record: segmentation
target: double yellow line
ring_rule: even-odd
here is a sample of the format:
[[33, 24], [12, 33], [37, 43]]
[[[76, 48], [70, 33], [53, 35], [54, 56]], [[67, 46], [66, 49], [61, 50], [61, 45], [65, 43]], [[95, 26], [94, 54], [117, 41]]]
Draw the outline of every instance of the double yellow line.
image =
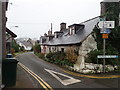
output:
[[42, 79], [36, 74], [26, 67], [26, 66], [19, 62], [18, 64], [26, 71], [37, 80], [42, 87], [46, 90], [53, 90], [53, 88], [49, 85]]

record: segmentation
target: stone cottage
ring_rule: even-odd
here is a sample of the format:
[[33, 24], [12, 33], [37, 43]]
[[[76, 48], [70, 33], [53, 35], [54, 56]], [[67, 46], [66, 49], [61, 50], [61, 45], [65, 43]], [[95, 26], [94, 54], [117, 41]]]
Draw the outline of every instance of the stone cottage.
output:
[[94, 39], [93, 34], [92, 32], [95, 26], [99, 21], [99, 17], [96, 17], [86, 21], [79, 24], [73, 24], [67, 27], [69, 28], [66, 28], [66, 23], [61, 23], [60, 26], [60, 31], [58, 31], [54, 32], [54, 37], [52, 33], [51, 32], [52, 38], [50, 39], [48, 39], [50, 35], [49, 36], [49, 32], [48, 35], [46, 34], [40, 38], [41, 46], [42, 52], [46, 54], [46, 53], [55, 52], [59, 51], [64, 52], [68, 49], [71, 48], [78, 52], [78, 58], [76, 64], [74, 65], [74, 69], [78, 71], [84, 68], [85, 67], [84, 63], [85, 65], [85, 57], [87, 56], [87, 52], [88, 53], [92, 50], [97, 49], [97, 45]]

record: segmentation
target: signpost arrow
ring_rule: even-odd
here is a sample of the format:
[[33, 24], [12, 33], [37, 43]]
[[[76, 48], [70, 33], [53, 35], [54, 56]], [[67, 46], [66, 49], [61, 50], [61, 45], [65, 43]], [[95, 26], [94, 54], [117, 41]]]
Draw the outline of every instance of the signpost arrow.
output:
[[97, 58], [118, 58], [118, 55], [98, 55]]
[[101, 28], [114, 28], [115, 24], [114, 26], [115, 22], [113, 21], [101, 21], [98, 23], [98, 27]]

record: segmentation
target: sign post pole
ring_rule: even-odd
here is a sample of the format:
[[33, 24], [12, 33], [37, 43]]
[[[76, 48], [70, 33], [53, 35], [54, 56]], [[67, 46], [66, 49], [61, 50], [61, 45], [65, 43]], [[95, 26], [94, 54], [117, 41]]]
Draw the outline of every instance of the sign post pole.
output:
[[[105, 55], [105, 48], [106, 44], [104, 43], [106, 43], [106, 39], [104, 37], [103, 40], [103, 55]], [[105, 74], [105, 58], [103, 58], [103, 71]], [[105, 18], [104, 16], [103, 21], [103, 30], [105, 30], [104, 24]]]
[[[106, 44], [104, 43], [106, 43], [106, 39], [104, 37], [103, 42], [103, 55], [105, 55], [105, 48]], [[105, 58], [103, 58], [103, 71], [105, 74]]]
[[[109, 30], [109, 28], [114, 28], [115, 26], [114, 25], [115, 21], [105, 21], [105, 17], [104, 17], [102, 18], [101, 18], [99, 23], [96, 25], [101, 29], [100, 33], [102, 33], [103, 43], [103, 56], [105, 56], [106, 52], [105, 50], [106, 46], [106, 39], [108, 38], [108, 34], [112, 31]], [[103, 71], [105, 74], [105, 58], [103, 58]]]

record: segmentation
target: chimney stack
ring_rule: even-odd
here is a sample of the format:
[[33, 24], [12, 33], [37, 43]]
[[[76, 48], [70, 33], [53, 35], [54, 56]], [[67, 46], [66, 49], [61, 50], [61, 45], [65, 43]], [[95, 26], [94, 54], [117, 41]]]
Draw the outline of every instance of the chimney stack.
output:
[[65, 30], [66, 30], [66, 22], [65, 24], [64, 22], [60, 24], [60, 31]]

